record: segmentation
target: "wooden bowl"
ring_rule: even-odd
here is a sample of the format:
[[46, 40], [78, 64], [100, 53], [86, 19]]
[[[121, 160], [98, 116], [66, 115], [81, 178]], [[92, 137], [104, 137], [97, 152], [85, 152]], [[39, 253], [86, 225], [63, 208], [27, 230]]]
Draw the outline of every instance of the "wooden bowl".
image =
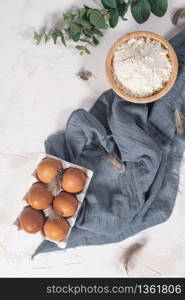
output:
[[[122, 98], [131, 102], [138, 103], [147, 103], [152, 102], [158, 100], [168, 93], [173, 86], [176, 80], [178, 72], [178, 62], [176, 54], [173, 48], [169, 42], [165, 39], [159, 35], [156, 34], [152, 32], [144, 31], [141, 31], [137, 32], [132, 32], [125, 35], [116, 41], [113, 45], [109, 51], [107, 58], [106, 57], [105, 69], [107, 77], [112, 89]], [[117, 48], [122, 44], [133, 38], [140, 38], [142, 37], [151, 38], [151, 39], [159, 41], [168, 51], [168, 55], [169, 59], [171, 62], [172, 66], [172, 70], [171, 75], [168, 81], [164, 87], [164, 88], [152, 95], [147, 97], [136, 97], [129, 95], [123, 90], [118, 86], [113, 76], [112, 69], [112, 62], [114, 53]]]

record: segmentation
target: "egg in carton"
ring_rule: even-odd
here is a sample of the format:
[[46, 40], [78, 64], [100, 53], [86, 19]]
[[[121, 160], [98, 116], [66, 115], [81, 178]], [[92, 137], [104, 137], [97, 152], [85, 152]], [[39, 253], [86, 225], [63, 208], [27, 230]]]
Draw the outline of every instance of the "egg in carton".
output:
[[[51, 241], [57, 244], [60, 248], [65, 248], [71, 231], [76, 221], [77, 216], [80, 208], [84, 199], [93, 174], [92, 170], [84, 168], [78, 165], [69, 162], [54, 156], [43, 153], [40, 153], [37, 158], [35, 162], [35, 169], [31, 175], [27, 192], [23, 198], [22, 209], [23, 209], [30, 204], [29, 193], [30, 189], [36, 185], [42, 185], [46, 187], [48, 193], [51, 193], [52, 199], [49, 206], [42, 210], [46, 220], [43, 227], [41, 231], [33, 235], [38, 235], [41, 237], [40, 242], [46, 239]], [[74, 194], [64, 191], [62, 187], [64, 184], [67, 188], [67, 184], [70, 183], [70, 174], [68, 175], [69, 181], [67, 181], [67, 175], [65, 176], [66, 180], [63, 180], [63, 185], [61, 184], [64, 172], [68, 173], [74, 168], [82, 171], [86, 176], [85, 184], [82, 191], [78, 192], [71, 186]], [[46, 158], [50, 158], [55, 160], [59, 163], [57, 168], [57, 172], [55, 175], [53, 180], [48, 180], [49, 182], [47, 184], [40, 181], [37, 172], [39, 163]], [[61, 202], [59, 201], [55, 200], [65, 193], [69, 195], [70, 198], [74, 198], [72, 203], [73, 203], [75, 213], [71, 216], [64, 217], [59, 214], [60, 210], [60, 206], [56, 204]], [[62, 222], [67, 234], [65, 238], [61, 241], [55, 241], [49, 238], [49, 236], [47, 233], [48, 229], [51, 231], [53, 230], [53, 224], [47, 224], [48, 219], [55, 220], [58, 222]], [[14, 224], [17, 225], [17, 228], [20, 229], [20, 222], [18, 217]], [[55, 211], [53, 208], [53, 203], [55, 203]], [[33, 208], [33, 205], [36, 205], [36, 203], [31, 203]], [[44, 236], [44, 231], [48, 236]], [[47, 183], [47, 175], [45, 179]], [[74, 199], [76, 199], [76, 206]], [[40, 207], [34, 207], [38, 209]], [[41, 213], [41, 210], [37, 211]], [[68, 172], [65, 171], [68, 170]]]

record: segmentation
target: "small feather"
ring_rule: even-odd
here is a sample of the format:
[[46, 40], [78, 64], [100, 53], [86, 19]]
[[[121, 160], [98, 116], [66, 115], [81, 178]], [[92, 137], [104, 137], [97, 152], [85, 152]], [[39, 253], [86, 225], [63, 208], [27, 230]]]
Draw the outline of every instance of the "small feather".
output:
[[82, 70], [79, 71], [77, 75], [79, 78], [85, 81], [88, 81], [92, 76], [92, 72], [87, 70], [82, 69]]
[[175, 116], [176, 128], [176, 132], [179, 136], [180, 135], [184, 134], [185, 130], [185, 118], [177, 108], [175, 111]]
[[115, 155], [109, 154], [105, 157], [106, 159], [107, 160], [108, 160], [111, 165], [116, 172], [121, 173], [125, 172], [125, 164]]
[[172, 18], [172, 22], [174, 25], [178, 25], [176, 26], [183, 24], [181, 23], [185, 23], [185, 8], [182, 8], [178, 9], [175, 13]]
[[61, 168], [58, 172], [58, 173], [55, 179], [49, 184], [48, 185], [48, 190], [53, 194], [51, 195], [56, 196], [59, 192], [61, 189], [60, 183], [64, 170], [62, 169]]
[[140, 250], [143, 246], [143, 244], [137, 243], [134, 244], [127, 248], [122, 257], [122, 258], [126, 272], [128, 273], [128, 266], [129, 262], [133, 256], [134, 255], [140, 251]]
[[13, 225], [17, 226], [17, 229], [20, 230], [21, 230], [20, 225], [19, 218], [17, 218], [13, 223]]

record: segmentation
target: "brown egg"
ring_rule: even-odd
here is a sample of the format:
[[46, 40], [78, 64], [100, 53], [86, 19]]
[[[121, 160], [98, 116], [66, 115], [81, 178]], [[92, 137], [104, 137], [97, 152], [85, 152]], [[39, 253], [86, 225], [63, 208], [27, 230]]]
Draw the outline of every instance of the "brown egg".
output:
[[69, 230], [69, 224], [65, 218], [61, 218], [59, 219], [47, 219], [45, 223], [43, 228], [45, 236], [49, 238], [51, 240], [56, 241], [60, 241], [64, 240], [67, 235], [67, 234]]
[[37, 182], [39, 183], [34, 183], [30, 189], [27, 196], [27, 201], [30, 206], [35, 209], [40, 210], [46, 209], [51, 203], [53, 199], [53, 197], [51, 193], [49, 192], [44, 184]]
[[74, 215], [78, 207], [78, 201], [76, 197], [74, 195], [67, 192], [61, 192], [54, 198], [53, 203], [53, 208], [57, 214], [57, 215], [65, 217], [70, 217]]
[[41, 230], [44, 224], [45, 217], [44, 216], [43, 212], [39, 211], [34, 209], [29, 206], [28, 206], [24, 208], [20, 215], [19, 220], [20, 228], [29, 233], [35, 233]]
[[73, 167], [66, 169], [62, 177], [61, 183], [61, 187], [66, 191], [70, 193], [78, 193], [82, 191], [85, 185], [86, 181], [86, 174], [81, 170], [77, 168], [71, 168]]
[[48, 157], [44, 159], [38, 164], [37, 171], [36, 171], [38, 179], [43, 182], [49, 184], [47, 183], [51, 183], [57, 175], [58, 170], [62, 168], [62, 165], [60, 161], [49, 157]]

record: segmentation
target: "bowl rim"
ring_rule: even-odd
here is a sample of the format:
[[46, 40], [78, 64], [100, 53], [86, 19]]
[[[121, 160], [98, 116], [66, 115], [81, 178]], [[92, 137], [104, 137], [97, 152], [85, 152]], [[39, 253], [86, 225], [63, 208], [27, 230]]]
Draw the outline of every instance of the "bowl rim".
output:
[[[131, 32], [124, 35], [114, 42], [110, 49], [106, 58], [105, 65], [105, 71], [108, 81], [111, 86], [111, 87], [119, 96], [125, 100], [136, 103], [141, 103], [139, 104], [153, 102], [159, 100], [163, 97], [170, 91], [174, 84], [177, 78], [178, 70], [178, 61], [177, 56], [173, 47], [166, 39], [159, 35], [153, 32], [147, 31], [133, 31], [135, 32]], [[141, 37], [148, 37], [155, 40], [159, 41], [168, 51], [168, 54], [170, 61], [172, 65], [172, 71], [169, 79], [165, 86], [158, 92], [150, 96], [146, 97], [136, 97], [129, 95], [120, 88], [113, 77], [112, 68], [112, 61], [115, 50], [122, 44], [132, 38], [139, 38]]]

